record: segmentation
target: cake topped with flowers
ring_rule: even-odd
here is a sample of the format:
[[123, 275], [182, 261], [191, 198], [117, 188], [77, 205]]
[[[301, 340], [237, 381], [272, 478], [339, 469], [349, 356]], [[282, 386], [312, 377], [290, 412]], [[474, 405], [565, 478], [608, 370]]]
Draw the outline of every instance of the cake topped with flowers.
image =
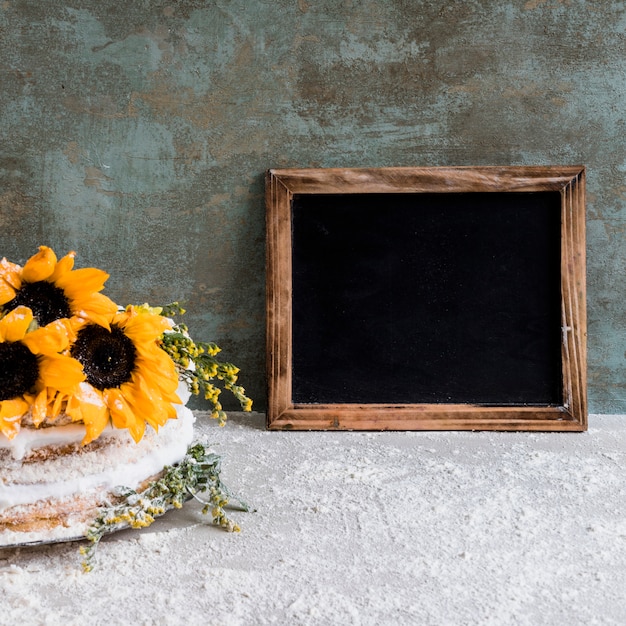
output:
[[[251, 402], [237, 382], [238, 368], [217, 359], [217, 345], [192, 341], [185, 324], [176, 324], [171, 317], [185, 312], [176, 304], [161, 308], [144, 305], [122, 307], [102, 293], [109, 274], [97, 268], [74, 269], [74, 251], [59, 259], [51, 248], [44, 246], [22, 266], [3, 258], [0, 262], [0, 546], [90, 535], [96, 542], [107, 528], [153, 518], [155, 513], [180, 503], [213, 481], [221, 490], [220, 503], [226, 501], [214, 457], [196, 446], [190, 458], [188, 448], [193, 438], [193, 415], [185, 405], [191, 393], [204, 395], [211, 405], [211, 414], [223, 424], [226, 417], [220, 402], [218, 382], [236, 396], [244, 410], [250, 410]], [[206, 473], [196, 471], [185, 488], [162, 494], [154, 511], [136, 510], [127, 496], [155, 486], [157, 481], [185, 464], [186, 459], [196, 466], [204, 464]], [[131, 516], [117, 520], [102, 512], [113, 506]], [[222, 525], [229, 526], [220, 506], [214, 516]], [[121, 488], [125, 496], [115, 494]]]

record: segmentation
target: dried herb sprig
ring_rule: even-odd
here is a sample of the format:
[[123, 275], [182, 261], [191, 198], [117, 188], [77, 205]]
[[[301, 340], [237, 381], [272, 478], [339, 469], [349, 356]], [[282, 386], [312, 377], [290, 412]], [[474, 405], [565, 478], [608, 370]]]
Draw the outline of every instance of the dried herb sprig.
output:
[[[82, 546], [80, 550], [83, 560], [83, 569], [88, 572], [94, 568], [96, 551], [100, 541], [105, 534], [127, 527], [140, 528], [149, 526], [156, 517], [173, 508], [180, 508], [191, 496], [203, 504], [202, 513], [211, 516], [212, 523], [221, 527], [230, 532], [239, 532], [240, 528], [226, 516], [225, 508], [233, 498], [238, 503], [240, 510], [249, 511], [248, 505], [239, 498], [233, 495], [220, 479], [221, 459], [217, 454], [210, 452], [201, 444], [197, 443], [189, 448], [186, 455], [178, 465], [165, 467], [163, 476], [149, 485], [145, 490], [139, 493], [126, 487], [120, 487], [117, 491], [116, 495], [120, 502], [101, 508], [98, 515], [87, 531], [86, 537], [91, 543], [87, 546]], [[199, 494], [207, 494], [207, 499], [202, 498]]]
[[[191, 392], [196, 395], [202, 394], [204, 398], [210, 402], [212, 406], [211, 416], [219, 421], [219, 425], [223, 426], [226, 420], [226, 414], [223, 409], [219, 397], [221, 390], [213, 381], [220, 381], [224, 388], [231, 392], [239, 402], [244, 411], [251, 411], [252, 405], [252, 400], [246, 396], [244, 387], [237, 384], [239, 369], [233, 364], [219, 361], [216, 356], [221, 350], [215, 343], [207, 342], [195, 342], [189, 335], [187, 325], [180, 323], [175, 325], [171, 331], [164, 334], [161, 341], [161, 347], [178, 366], [181, 379], [186, 382]], [[177, 314], [184, 314], [184, 310], [179, 303], [175, 302], [160, 308], [161, 315], [172, 317]]]

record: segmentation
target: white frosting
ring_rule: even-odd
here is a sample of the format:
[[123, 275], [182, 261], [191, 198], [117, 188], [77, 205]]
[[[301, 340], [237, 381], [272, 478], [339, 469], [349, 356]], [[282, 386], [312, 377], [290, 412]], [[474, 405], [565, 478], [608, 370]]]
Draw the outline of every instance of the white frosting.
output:
[[[102, 445], [91, 449], [79, 449], [76, 454], [54, 455], [42, 461], [22, 462], [29, 451], [48, 446], [79, 444], [84, 437], [85, 429], [83, 424], [69, 424], [64, 426], [35, 429], [23, 428], [12, 441], [0, 435], [0, 447], [11, 450], [11, 456], [6, 459], [1, 469], [0, 484], [0, 513], [12, 507], [28, 506], [39, 501], [53, 501], [76, 496], [95, 496], [94, 501], [121, 486], [135, 489], [147, 479], [160, 473], [166, 465], [172, 465], [180, 461], [185, 455], [194, 435], [194, 415], [185, 405], [191, 394], [182, 380], [177, 391], [183, 404], [175, 405], [178, 418], [168, 420], [157, 432], [148, 425], [141, 442], [135, 443], [128, 431], [107, 427], [99, 439]], [[88, 522], [79, 521], [66, 525], [60, 525], [43, 533], [4, 531], [0, 532], [0, 547], [25, 542], [59, 540], [78, 537], [84, 534]]]
[[[119, 445], [114, 444], [80, 455], [68, 455], [49, 462], [33, 463], [31, 467], [23, 466], [20, 476], [28, 481], [31, 473], [42, 474], [41, 470], [56, 479], [44, 478], [45, 482], [13, 483], [6, 481], [4, 475], [0, 483], [0, 510], [41, 500], [56, 499], [92, 492], [107, 492], [120, 485], [134, 488], [147, 478], [159, 473], [165, 465], [174, 464], [183, 458], [193, 438], [193, 424], [195, 419], [189, 408], [178, 406], [178, 419], [170, 420], [156, 433], [151, 429], [137, 445], [132, 440], [124, 441], [122, 436], [118, 437]], [[120, 435], [125, 435], [125, 431], [120, 431]]]
[[[10, 440], [0, 435], [0, 449], [9, 449], [14, 460], [21, 460], [29, 451], [39, 448], [50, 446], [59, 446], [77, 444], [81, 442], [85, 435], [85, 425], [76, 423], [66, 425], [40, 428], [22, 428], [17, 436]], [[122, 431], [116, 430], [109, 424], [100, 436], [104, 438], [113, 437], [122, 434]]]

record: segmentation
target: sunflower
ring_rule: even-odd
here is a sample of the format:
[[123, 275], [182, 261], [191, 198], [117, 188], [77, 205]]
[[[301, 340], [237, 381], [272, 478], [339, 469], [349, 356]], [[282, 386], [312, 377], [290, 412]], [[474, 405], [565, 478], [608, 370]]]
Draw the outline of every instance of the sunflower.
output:
[[57, 416], [61, 408], [60, 398], [77, 390], [77, 385], [85, 379], [80, 364], [66, 354], [60, 354], [70, 346], [70, 333], [67, 324], [59, 321], [29, 332], [33, 325], [33, 313], [28, 307], [18, 306], [0, 320], [0, 431], [10, 440], [20, 431], [21, 417], [32, 408], [33, 422], [38, 426], [48, 415]]
[[86, 320], [106, 327], [106, 319], [118, 309], [115, 303], [100, 293], [109, 275], [104, 271], [94, 268], [85, 268], [73, 270], [75, 253], [71, 252], [58, 261], [54, 251], [46, 246], [39, 246], [39, 252], [30, 258], [23, 267], [10, 262], [3, 258], [0, 262], [0, 307], [5, 313], [19, 306], [25, 306], [30, 308], [38, 324], [44, 326], [58, 319], [73, 318], [81, 323]]
[[176, 393], [178, 385], [178, 374], [175, 364], [159, 346], [162, 334], [171, 328], [170, 322], [165, 318], [145, 308], [129, 306], [126, 310], [108, 317], [105, 324], [99, 325], [88, 323], [81, 327], [71, 348], [71, 355], [82, 364], [86, 379], [73, 394], [68, 397], [66, 411], [75, 421], [83, 421], [86, 427], [85, 444], [97, 438], [110, 420], [114, 427], [128, 430], [136, 442], [142, 439], [146, 423], [158, 430], [168, 419], [176, 417], [176, 411], [171, 403], [182, 403]]

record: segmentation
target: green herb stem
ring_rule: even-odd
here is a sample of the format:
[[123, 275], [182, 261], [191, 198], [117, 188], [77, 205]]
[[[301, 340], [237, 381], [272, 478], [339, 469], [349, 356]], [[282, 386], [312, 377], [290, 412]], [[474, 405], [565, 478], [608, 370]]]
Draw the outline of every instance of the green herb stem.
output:
[[[239, 503], [241, 510], [248, 511], [249, 507], [240, 499], [233, 495], [221, 480], [221, 458], [214, 453], [210, 452], [202, 444], [198, 443], [189, 448], [186, 455], [179, 464], [165, 467], [163, 475], [140, 493], [126, 487], [117, 488], [116, 497], [120, 501], [112, 505], [100, 508], [97, 516], [85, 535], [91, 544], [81, 547], [84, 571], [90, 571], [94, 568], [96, 551], [100, 541], [105, 534], [127, 527], [136, 528], [148, 527], [160, 515], [172, 508], [181, 508], [184, 502], [191, 496], [203, 504], [202, 513], [211, 517], [212, 523], [232, 532], [239, 532], [239, 526], [230, 520], [226, 514], [225, 508], [233, 498]], [[207, 494], [207, 498], [200, 498], [199, 494]]]

